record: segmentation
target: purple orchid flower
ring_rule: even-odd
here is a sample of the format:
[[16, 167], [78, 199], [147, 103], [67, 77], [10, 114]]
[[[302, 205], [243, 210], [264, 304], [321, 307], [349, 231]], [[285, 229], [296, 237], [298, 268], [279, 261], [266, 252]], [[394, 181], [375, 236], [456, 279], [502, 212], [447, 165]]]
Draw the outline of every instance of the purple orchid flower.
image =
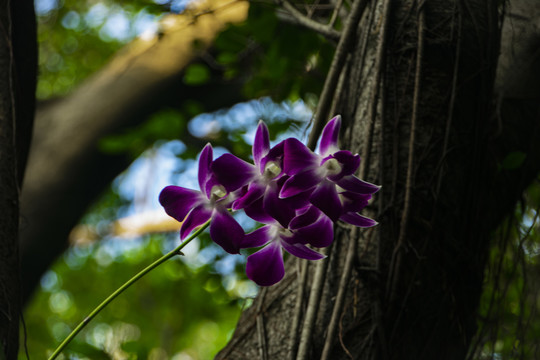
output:
[[[340, 150], [337, 145], [341, 119], [338, 115], [326, 125], [322, 133], [319, 148], [319, 154], [314, 153], [298, 140], [290, 138], [271, 148], [268, 129], [262, 121], [258, 124], [252, 149], [254, 165], [242, 160], [231, 154], [225, 154], [212, 162], [213, 152], [209, 143], [200, 153], [198, 178], [201, 191], [192, 190], [176, 186], [167, 186], [160, 195], [160, 201], [169, 215], [183, 222], [180, 232], [181, 240], [198, 226], [211, 219], [210, 234], [213, 240], [228, 252], [234, 254], [245, 248], [261, 248], [247, 258], [246, 272], [249, 278], [261, 286], [270, 286], [280, 281], [284, 275], [283, 250], [297, 257], [310, 260], [321, 260], [325, 256], [307, 246], [321, 248], [329, 246], [333, 240], [333, 225], [338, 219], [361, 228], [377, 225], [375, 221], [359, 214], [367, 205], [372, 196], [381, 187], [361, 180], [353, 175], [359, 167], [361, 157], [346, 150]], [[246, 235], [241, 227], [229, 213], [229, 209], [244, 209], [246, 215], [265, 225]]]
[[245, 236], [242, 227], [236, 222], [227, 209], [230, 207], [231, 200], [228, 199], [228, 193], [225, 187], [218, 182], [211, 170], [213, 151], [211, 145], [207, 144], [200, 154], [198, 179], [201, 192], [177, 186], [168, 186], [163, 189], [159, 197], [160, 202], [168, 215], [183, 223], [180, 232], [180, 236], [182, 240], [197, 227], [212, 219], [210, 226], [210, 237], [226, 251], [232, 254], [238, 254]]
[[249, 278], [260, 286], [270, 286], [280, 281], [284, 275], [283, 249], [294, 256], [309, 260], [318, 260], [326, 257], [318, 252], [307, 247], [308, 244], [318, 247], [326, 247], [333, 241], [333, 223], [330, 219], [314, 206], [309, 206], [298, 211], [294, 210], [286, 200], [279, 198], [277, 184], [273, 183], [269, 187], [268, 196], [255, 202], [264, 204], [261, 205], [270, 217], [258, 217], [259, 221], [266, 225], [246, 235], [243, 246], [248, 247], [263, 247], [247, 258], [246, 273]]
[[260, 121], [257, 128], [252, 149], [254, 165], [246, 162], [231, 154], [225, 154], [215, 160], [212, 165], [212, 169], [220, 183], [222, 183], [228, 191], [232, 192], [247, 186], [247, 188], [240, 192], [237, 199], [232, 203], [232, 210], [238, 210], [244, 208], [263, 196], [270, 182], [280, 177], [282, 173], [283, 143], [277, 145], [271, 150], [268, 129], [264, 122]]
[[326, 125], [322, 133], [319, 148], [320, 154], [315, 154], [299, 141], [291, 138], [284, 141], [284, 157], [283, 164], [285, 173], [290, 176], [281, 189], [280, 197], [287, 198], [305, 191], [311, 191], [310, 202], [316, 206], [334, 221], [339, 219], [356, 225], [361, 223], [367, 226], [368, 222], [361, 222], [358, 214], [346, 209], [343, 200], [349, 194], [370, 195], [378, 191], [381, 187], [361, 180], [352, 174], [358, 169], [360, 162], [360, 156], [347, 150], [340, 150], [337, 145], [341, 121], [341, 116], [336, 116]]

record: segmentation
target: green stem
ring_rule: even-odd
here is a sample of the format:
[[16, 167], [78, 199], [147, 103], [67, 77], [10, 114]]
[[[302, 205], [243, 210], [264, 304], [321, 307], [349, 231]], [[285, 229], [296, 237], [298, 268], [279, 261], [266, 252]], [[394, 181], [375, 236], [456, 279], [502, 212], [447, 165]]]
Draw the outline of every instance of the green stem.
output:
[[176, 255], [181, 254], [181, 249], [182, 249], [195, 238], [201, 234], [208, 226], [210, 224], [210, 220], [201, 226], [190, 236], [177, 247], [154, 262], [145, 268], [122, 285], [101, 303], [82, 321], [78, 325], [64, 340], [55, 350], [48, 360], [54, 360], [80, 331], [104, 308], [113, 300], [130, 286], [149, 272], [167, 260]]

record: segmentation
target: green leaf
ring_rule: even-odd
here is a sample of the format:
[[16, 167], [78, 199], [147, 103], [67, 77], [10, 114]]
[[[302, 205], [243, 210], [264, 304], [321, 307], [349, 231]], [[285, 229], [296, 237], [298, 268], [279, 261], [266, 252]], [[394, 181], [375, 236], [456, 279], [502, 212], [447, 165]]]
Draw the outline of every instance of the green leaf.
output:
[[208, 68], [204, 65], [200, 64], [193, 64], [186, 68], [183, 80], [185, 84], [190, 85], [200, 85], [205, 83], [209, 80], [210, 76], [210, 72]]
[[507, 170], [513, 170], [517, 169], [522, 166], [522, 165], [526, 158], [527, 154], [519, 151], [513, 151], [515, 152], [510, 152], [503, 160], [501, 166], [502, 169]]

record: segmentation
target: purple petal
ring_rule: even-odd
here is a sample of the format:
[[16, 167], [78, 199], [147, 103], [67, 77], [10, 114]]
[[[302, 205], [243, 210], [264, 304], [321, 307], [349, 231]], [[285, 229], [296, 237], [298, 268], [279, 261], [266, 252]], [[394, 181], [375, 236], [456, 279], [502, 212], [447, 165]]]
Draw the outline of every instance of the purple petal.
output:
[[272, 233], [271, 235], [272, 226], [266, 225], [252, 232], [245, 235], [244, 240], [242, 244], [242, 248], [251, 248], [260, 247], [264, 245], [273, 240]]
[[247, 192], [233, 203], [233, 210], [237, 210], [242, 209], [249, 205], [255, 201], [263, 196], [266, 189], [266, 185], [261, 184], [260, 182], [255, 181], [250, 183]]
[[257, 174], [255, 166], [243, 160], [242, 160], [231, 154], [224, 154], [215, 160], [212, 164], [212, 169], [218, 181], [230, 192], [236, 190], [250, 182]]
[[333, 223], [330, 218], [323, 214], [312, 224], [295, 230], [295, 239], [302, 243], [308, 243], [316, 247], [320, 248], [329, 246], [332, 243], [334, 234], [333, 229]]
[[251, 255], [247, 258], [246, 273], [249, 278], [260, 286], [270, 286], [275, 284], [283, 278], [285, 273], [281, 247], [278, 242], [272, 242], [265, 247]]
[[326, 156], [338, 150], [338, 142], [339, 132], [341, 124], [341, 116], [339, 115], [329, 121], [325, 127], [322, 132], [319, 148], [319, 151], [322, 156]]
[[278, 186], [276, 182], [271, 182], [267, 187], [266, 191], [263, 198], [263, 205], [265, 212], [271, 216], [284, 227], [286, 228], [293, 217], [295, 217], [296, 213], [294, 208], [290, 207], [286, 200], [279, 198], [278, 193]]
[[341, 150], [331, 155], [341, 164], [342, 168], [336, 179], [331, 179], [335, 181], [345, 176], [352, 175], [358, 168], [360, 164], [360, 158], [358, 154], [354, 155], [348, 150]]
[[312, 169], [302, 172], [292, 176], [284, 183], [279, 195], [282, 198], [287, 198], [301, 193], [307, 191], [311, 189], [320, 183], [324, 178], [321, 174], [320, 168], [312, 168]]
[[203, 203], [192, 209], [187, 216], [184, 221], [181, 227], [180, 232], [180, 237], [182, 241], [197, 227], [203, 224], [212, 217], [213, 208], [209, 208], [207, 203]]
[[321, 211], [314, 206], [310, 206], [305, 209], [294, 218], [291, 221], [288, 228], [293, 230], [310, 225], [317, 221], [321, 215]]
[[310, 198], [311, 203], [328, 216], [334, 222], [338, 220], [342, 213], [342, 205], [340, 200], [336, 189], [335, 184], [325, 179], [315, 190], [312, 194]]
[[270, 161], [273, 161], [277, 163], [282, 169], [283, 167], [284, 144], [284, 140], [270, 149], [267, 155], [261, 159], [260, 165], [259, 166], [261, 174], [264, 173], [265, 168], [266, 164]]
[[373, 197], [369, 194], [360, 194], [354, 193], [347, 191], [339, 193], [339, 195], [342, 201], [343, 207], [343, 212], [359, 212], [368, 205], [368, 201]]
[[209, 142], [203, 149], [200, 154], [199, 158], [198, 179], [199, 184], [201, 191], [205, 192], [208, 195], [206, 191], [206, 185], [208, 180], [212, 174], [210, 169], [213, 157], [213, 151], [212, 147]]
[[335, 183], [342, 188], [349, 191], [360, 194], [372, 194], [377, 192], [381, 187], [373, 184], [362, 180], [353, 175], [349, 175], [344, 177]]
[[248, 206], [243, 209], [246, 215], [256, 221], [260, 222], [264, 224], [271, 224], [275, 223], [275, 219], [264, 210], [263, 202], [263, 198], [260, 198]]
[[326, 256], [315, 251], [300, 243], [290, 243], [284, 240], [280, 243], [286, 251], [295, 256], [303, 259], [312, 260], [319, 260], [325, 258]]
[[348, 213], [343, 214], [340, 218], [340, 220], [359, 227], [371, 227], [377, 225], [378, 223], [374, 220], [355, 213], [348, 212]]
[[[261, 161], [262, 158], [267, 155], [270, 149], [269, 132], [267, 127], [263, 121], [261, 120], [258, 125], [256, 132], [252, 149], [253, 156], [254, 162], [257, 167], [260, 167]], [[261, 173], [263, 170], [261, 168]]]
[[244, 232], [242, 228], [226, 209], [214, 211], [210, 227], [210, 235], [213, 241], [222, 247], [226, 252], [233, 254], [238, 254], [245, 237]]
[[320, 157], [314, 153], [302, 143], [298, 140], [294, 138], [290, 138], [285, 140], [284, 141], [284, 151], [283, 164], [284, 170], [287, 175], [294, 175], [309, 168], [318, 167], [320, 162]]
[[176, 186], [166, 186], [161, 192], [159, 196], [159, 203], [163, 206], [166, 213], [180, 222], [182, 222], [191, 209], [198, 205], [206, 200], [201, 192]]

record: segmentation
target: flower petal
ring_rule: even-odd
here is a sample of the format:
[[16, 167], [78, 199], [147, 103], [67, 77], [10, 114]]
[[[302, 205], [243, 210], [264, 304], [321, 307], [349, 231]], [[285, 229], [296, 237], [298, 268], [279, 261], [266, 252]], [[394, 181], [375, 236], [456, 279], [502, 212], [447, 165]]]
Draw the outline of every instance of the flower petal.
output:
[[267, 225], [255, 230], [252, 232], [245, 235], [244, 240], [242, 244], [242, 248], [249, 248], [260, 247], [264, 245], [273, 240], [272, 233], [271, 235], [272, 226]]
[[353, 155], [350, 151], [346, 150], [342, 150], [335, 152], [332, 156], [341, 164], [342, 168], [340, 172], [334, 177], [336, 178], [328, 177], [334, 181], [341, 178], [345, 176], [352, 175], [358, 168], [360, 164], [360, 158], [358, 154]]
[[356, 226], [365, 228], [366, 227], [370, 227], [374, 226], [378, 224], [375, 220], [368, 218], [356, 213], [349, 212], [344, 214], [339, 219], [343, 221]]
[[278, 242], [272, 242], [265, 247], [251, 255], [247, 257], [246, 273], [249, 278], [260, 286], [270, 286], [275, 284], [283, 278], [285, 273], [281, 247]]
[[321, 159], [302, 143], [298, 140], [294, 138], [290, 138], [285, 140], [284, 141], [284, 149], [283, 164], [284, 170], [287, 175], [294, 175], [309, 168], [318, 167]]
[[260, 198], [244, 208], [246, 215], [256, 221], [260, 222], [264, 224], [271, 224], [275, 223], [275, 219], [264, 210], [263, 202], [263, 198]]
[[209, 207], [207, 203], [203, 203], [192, 209], [186, 217], [181, 227], [180, 232], [180, 237], [182, 241], [197, 227], [203, 224], [210, 219], [212, 215], [213, 209]]
[[[269, 131], [265, 123], [261, 120], [259, 121], [255, 136], [253, 145], [252, 149], [253, 157], [254, 162], [257, 167], [260, 167], [261, 161], [262, 158], [267, 155], [270, 149]], [[263, 169], [261, 169], [262, 174]]]
[[267, 188], [263, 198], [263, 205], [265, 212], [271, 216], [284, 227], [287, 228], [290, 221], [294, 218], [296, 214], [295, 209], [291, 207], [289, 203], [284, 199], [280, 199], [278, 195], [278, 186], [276, 182], [270, 182]]
[[317, 208], [312, 205], [302, 211], [294, 218], [293, 218], [289, 224], [289, 229], [293, 230], [310, 225], [317, 221], [321, 215], [321, 211]]
[[335, 184], [325, 179], [315, 190], [312, 194], [310, 198], [311, 203], [328, 216], [334, 222], [338, 220], [342, 213], [342, 205], [340, 200], [336, 189]]
[[320, 248], [329, 246], [332, 243], [334, 234], [333, 229], [333, 223], [330, 218], [325, 215], [321, 213], [320, 217], [316, 221], [310, 225], [304, 227], [298, 228], [295, 232], [295, 239], [302, 243], [308, 243], [316, 247]]
[[213, 157], [213, 151], [212, 147], [210, 143], [208, 143], [201, 152], [199, 157], [198, 180], [201, 191], [205, 192], [206, 195], [209, 195], [206, 191], [206, 184], [212, 173], [210, 169]]
[[336, 182], [339, 186], [346, 190], [356, 193], [361, 194], [372, 194], [377, 192], [381, 187], [371, 183], [364, 181], [353, 175], [349, 175], [344, 177]]
[[341, 117], [342, 116], [338, 115], [330, 120], [324, 128], [321, 137], [319, 147], [319, 152], [322, 156], [326, 156], [340, 149], [338, 147], [338, 142], [339, 132], [341, 124]]
[[242, 209], [249, 205], [255, 201], [263, 196], [266, 189], [266, 185], [256, 181], [249, 184], [248, 190], [243, 196], [236, 200], [233, 204], [233, 210], [237, 210]]
[[206, 200], [201, 192], [177, 186], [166, 186], [161, 192], [159, 196], [159, 203], [163, 206], [166, 213], [170, 216], [181, 222], [191, 210], [193, 208]]
[[229, 192], [234, 191], [247, 184], [256, 176], [257, 172], [255, 166], [231, 154], [227, 153], [216, 159], [212, 164], [212, 169], [217, 179]]
[[210, 235], [213, 241], [222, 247], [226, 252], [233, 254], [238, 254], [245, 237], [243, 229], [236, 221], [228, 211], [224, 209], [214, 211], [210, 227]]
[[348, 191], [343, 192], [339, 193], [343, 206], [343, 212], [359, 212], [363, 209], [368, 205], [368, 201], [372, 198], [372, 194], [361, 194], [355, 193]]
[[282, 198], [286, 198], [294, 196], [311, 189], [320, 183], [324, 178], [321, 173], [320, 168], [313, 168], [306, 171], [298, 173], [292, 176], [288, 179], [284, 183], [279, 195]]
[[312, 260], [319, 260], [325, 258], [326, 256], [315, 251], [300, 243], [290, 243], [282, 239], [281, 244], [286, 251], [295, 256], [303, 259]]
[[277, 163], [280, 168], [283, 168], [284, 140], [270, 149], [265, 157], [262, 158], [260, 163], [259, 165], [260, 173], [263, 174], [265, 169], [266, 164], [271, 161]]

